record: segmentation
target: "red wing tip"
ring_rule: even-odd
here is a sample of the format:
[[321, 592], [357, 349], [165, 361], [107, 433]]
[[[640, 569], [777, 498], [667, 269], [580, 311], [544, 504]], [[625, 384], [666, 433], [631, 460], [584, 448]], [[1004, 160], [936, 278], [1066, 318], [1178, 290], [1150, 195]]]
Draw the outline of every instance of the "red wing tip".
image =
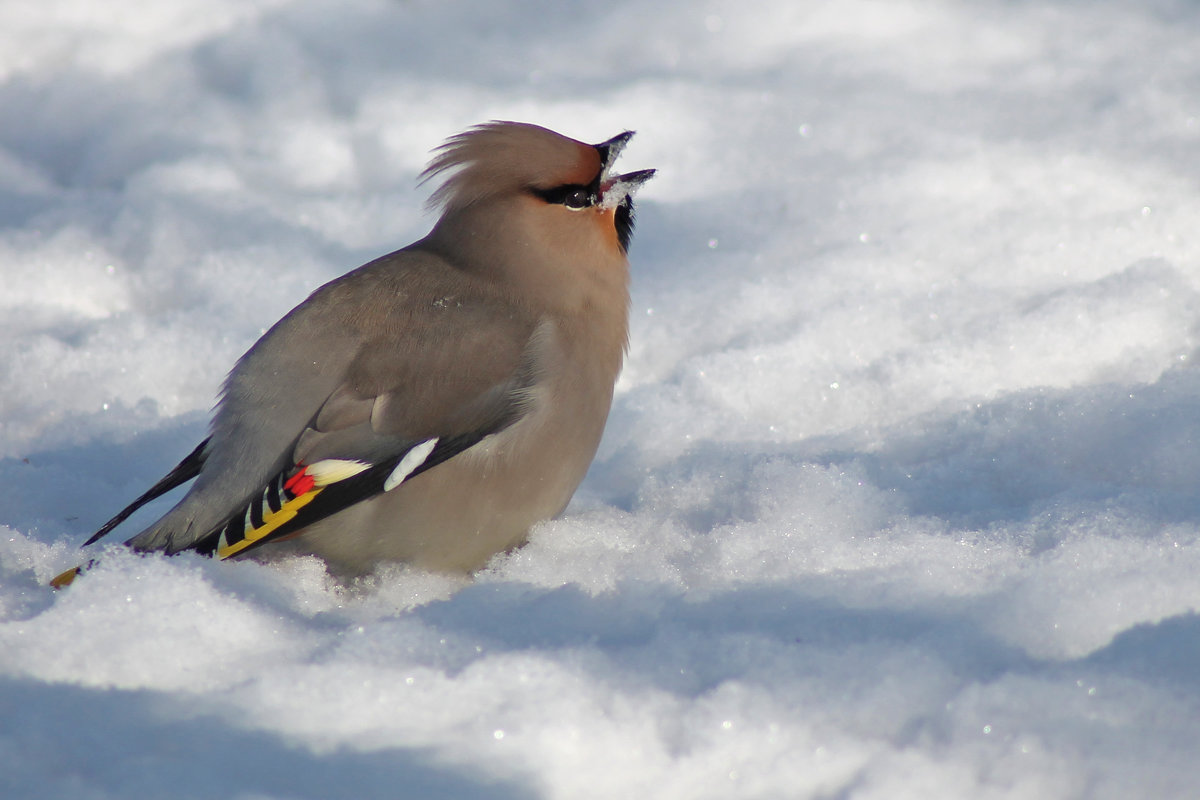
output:
[[294, 496], [299, 496], [308, 493], [313, 487], [315, 482], [312, 476], [308, 474], [308, 468], [303, 464], [298, 464], [296, 470], [282, 486]]

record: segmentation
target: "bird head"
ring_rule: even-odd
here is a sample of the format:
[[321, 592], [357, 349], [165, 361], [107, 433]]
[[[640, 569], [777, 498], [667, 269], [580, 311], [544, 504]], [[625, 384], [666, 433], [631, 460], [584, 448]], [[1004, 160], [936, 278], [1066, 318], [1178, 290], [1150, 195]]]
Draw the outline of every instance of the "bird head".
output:
[[443, 218], [461, 215], [476, 216], [480, 222], [494, 216], [492, 205], [515, 224], [513, 232], [520, 235], [523, 221], [552, 239], [585, 242], [600, 234], [625, 256], [633, 230], [633, 193], [656, 172], [652, 169], [613, 175], [614, 162], [634, 134], [630, 130], [598, 144], [586, 144], [532, 124], [494, 121], [474, 127], [449, 139], [440, 147], [422, 177], [423, 181], [445, 174], [449, 175], [430, 198], [430, 206], [442, 208]]

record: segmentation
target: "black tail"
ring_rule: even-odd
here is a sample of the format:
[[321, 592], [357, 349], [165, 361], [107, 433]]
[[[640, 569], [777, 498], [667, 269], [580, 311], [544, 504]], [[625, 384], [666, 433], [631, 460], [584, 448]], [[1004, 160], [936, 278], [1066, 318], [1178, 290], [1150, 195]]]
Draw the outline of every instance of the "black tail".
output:
[[110, 520], [85, 542], [83, 546], [91, 545], [109, 533], [142, 506], [197, 476], [205, 463], [206, 457], [204, 450], [211, 439], [207, 438], [199, 445], [173, 469], [153, 486]]

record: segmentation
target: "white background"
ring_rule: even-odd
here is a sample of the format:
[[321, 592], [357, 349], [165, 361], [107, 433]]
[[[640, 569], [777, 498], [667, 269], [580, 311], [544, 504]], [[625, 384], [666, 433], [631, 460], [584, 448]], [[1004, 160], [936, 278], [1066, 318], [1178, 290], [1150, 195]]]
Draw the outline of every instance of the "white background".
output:
[[[609, 2], [605, 3], [259, 0], [0, 2], [0, 796], [49, 798], [1194, 798], [1200, 781], [1200, 374], [1195, 369], [1200, 288], [1200, 5], [1190, 2]], [[102, 564], [62, 594], [44, 582], [80, 559], [79, 542], [183, 457], [201, 437], [223, 374], [268, 325], [326, 280], [423, 235], [432, 222], [415, 178], [435, 145], [468, 125], [494, 118], [533, 121], [591, 142], [637, 128], [620, 166], [660, 170], [639, 196], [631, 350], [598, 460], [568, 513], [469, 582], [394, 567], [351, 587], [333, 585], [310, 559], [269, 565], [141, 556], [101, 547]], [[168, 506], [158, 503], [123, 529], [128, 536]]]

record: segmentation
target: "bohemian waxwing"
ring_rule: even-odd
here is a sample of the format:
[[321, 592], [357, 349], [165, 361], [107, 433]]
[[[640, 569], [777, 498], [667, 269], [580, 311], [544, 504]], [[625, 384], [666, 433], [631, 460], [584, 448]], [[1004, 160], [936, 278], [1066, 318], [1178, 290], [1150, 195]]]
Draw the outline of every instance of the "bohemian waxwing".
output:
[[[426, 238], [323, 285], [270, 329], [237, 363], [225, 382], [207, 439], [152, 488], [113, 518], [84, 544], [94, 543], [145, 503], [194, 478], [189, 493], [165, 516], [126, 542], [135, 549], [171, 554], [190, 549], [222, 558], [290, 553], [316, 554], [338, 575], [363, 574], [382, 561], [402, 561], [437, 570], [470, 571], [523, 540], [531, 526], [563, 511], [597, 450], [627, 343], [628, 248], [633, 226], [632, 194], [655, 170], [613, 176], [609, 171], [632, 131], [592, 146], [530, 124], [492, 121], [453, 137], [438, 149], [422, 178], [446, 178], [429, 202], [443, 213]], [[55, 580], [61, 586], [77, 574], [73, 569]]]

